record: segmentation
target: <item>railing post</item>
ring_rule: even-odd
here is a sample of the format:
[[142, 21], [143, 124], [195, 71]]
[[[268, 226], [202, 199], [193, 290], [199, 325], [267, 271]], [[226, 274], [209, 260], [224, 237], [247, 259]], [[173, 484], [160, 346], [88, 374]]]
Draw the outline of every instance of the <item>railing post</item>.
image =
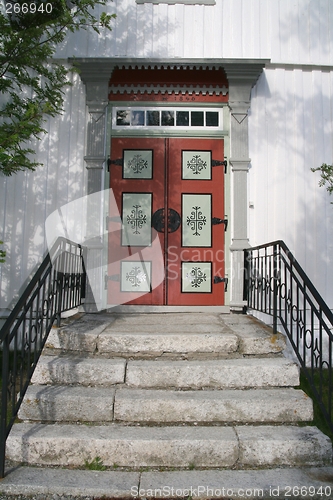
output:
[[2, 389], [1, 404], [0, 431], [0, 478], [4, 478], [5, 472], [5, 457], [6, 449], [7, 427], [7, 420], [8, 398], [8, 393], [7, 389], [8, 387], [9, 365], [9, 337], [7, 334], [3, 341], [2, 360], [2, 384], [1, 391]]
[[87, 248], [85, 247], [81, 247], [80, 250], [81, 267], [80, 270], [82, 272], [81, 279], [81, 300], [86, 297], [87, 276], [86, 273], [85, 264], [87, 257]]
[[273, 334], [277, 334], [277, 314], [278, 294], [278, 268], [277, 264], [278, 256], [278, 245], [274, 243], [273, 250]]
[[248, 252], [245, 248], [244, 251], [244, 267], [243, 286], [243, 300], [247, 302], [247, 306], [248, 306], [248, 302], [249, 280], [249, 269], [248, 256]]
[[55, 265], [55, 272], [57, 287], [57, 309], [56, 313], [57, 323], [57, 327], [59, 328], [61, 324], [61, 317], [63, 301], [63, 289], [64, 285], [65, 267], [65, 249], [63, 246], [63, 242], [61, 242], [60, 249], [60, 253], [57, 258]]

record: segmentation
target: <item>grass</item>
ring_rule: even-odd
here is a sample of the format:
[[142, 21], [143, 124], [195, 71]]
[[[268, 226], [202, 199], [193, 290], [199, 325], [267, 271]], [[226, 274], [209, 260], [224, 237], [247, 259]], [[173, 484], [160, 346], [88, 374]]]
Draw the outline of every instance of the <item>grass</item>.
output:
[[105, 471], [106, 469], [106, 468], [103, 463], [102, 459], [98, 456], [97, 456], [90, 462], [87, 460], [86, 459], [84, 465], [85, 469], [97, 471]]
[[[322, 411], [313, 394], [311, 387], [302, 369], [301, 372], [300, 387], [308, 396], [312, 398], [313, 402], [314, 412], [314, 418], [312, 424], [320, 429], [324, 433], [333, 441], [333, 432], [324, 416]], [[324, 376], [322, 382], [323, 387], [322, 391], [323, 395], [323, 400], [325, 407], [328, 407], [329, 401], [329, 389], [328, 370], [324, 370]], [[319, 388], [320, 385], [320, 371], [316, 370], [314, 373], [314, 385]], [[333, 416], [333, 401], [331, 401], [332, 411]]]

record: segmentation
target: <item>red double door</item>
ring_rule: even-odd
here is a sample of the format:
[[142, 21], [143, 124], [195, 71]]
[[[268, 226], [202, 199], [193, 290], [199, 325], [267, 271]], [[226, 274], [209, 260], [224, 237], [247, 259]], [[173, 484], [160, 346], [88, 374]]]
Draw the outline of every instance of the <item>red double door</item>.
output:
[[224, 247], [226, 223], [224, 209], [224, 160], [223, 139], [143, 138], [114, 138], [111, 143], [110, 184], [111, 189], [109, 223], [108, 272], [107, 283], [109, 304], [186, 305], [223, 305], [225, 301], [225, 270]]

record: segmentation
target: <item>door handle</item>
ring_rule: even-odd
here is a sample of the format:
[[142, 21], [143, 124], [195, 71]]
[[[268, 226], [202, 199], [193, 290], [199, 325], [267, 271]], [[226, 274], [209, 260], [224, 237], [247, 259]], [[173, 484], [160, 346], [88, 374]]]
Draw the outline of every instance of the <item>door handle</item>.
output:
[[[176, 231], [180, 227], [181, 221], [181, 217], [179, 213], [175, 210], [171, 208], [168, 209], [167, 225], [168, 233], [172, 233]], [[152, 217], [152, 226], [156, 231], [160, 232], [164, 232], [165, 228], [165, 209], [161, 208], [154, 213]]]

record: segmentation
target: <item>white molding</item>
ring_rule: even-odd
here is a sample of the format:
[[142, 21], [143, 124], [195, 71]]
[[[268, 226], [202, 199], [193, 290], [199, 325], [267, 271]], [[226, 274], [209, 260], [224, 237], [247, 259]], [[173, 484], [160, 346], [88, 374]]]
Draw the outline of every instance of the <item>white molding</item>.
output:
[[172, 5], [176, 4], [195, 5], [203, 5], [212, 6], [216, 4], [216, 0], [136, 0], [136, 3], [139, 4], [149, 3], [158, 4], [167, 4]]
[[[79, 73], [83, 83], [94, 82], [95, 86], [98, 82], [108, 82], [115, 67], [123, 67], [126, 69], [135, 67], [147, 69], [153, 67], [159, 69], [176, 69], [187, 68], [191, 69], [200, 68], [211, 70], [218, 68], [223, 68], [230, 83], [231, 80], [243, 80], [247, 91], [249, 81], [253, 86], [265, 67], [271, 61], [267, 59], [201, 59], [192, 58], [188, 59], [179, 58], [169, 59], [143, 58], [126, 58], [122, 57], [108, 58], [90, 58], [70, 58], [69, 62], [79, 68]], [[230, 95], [229, 100], [238, 102], [241, 101], [249, 101], [250, 96], [245, 93], [241, 100], [238, 91], [236, 95]], [[239, 85], [237, 90], [239, 91]]]

